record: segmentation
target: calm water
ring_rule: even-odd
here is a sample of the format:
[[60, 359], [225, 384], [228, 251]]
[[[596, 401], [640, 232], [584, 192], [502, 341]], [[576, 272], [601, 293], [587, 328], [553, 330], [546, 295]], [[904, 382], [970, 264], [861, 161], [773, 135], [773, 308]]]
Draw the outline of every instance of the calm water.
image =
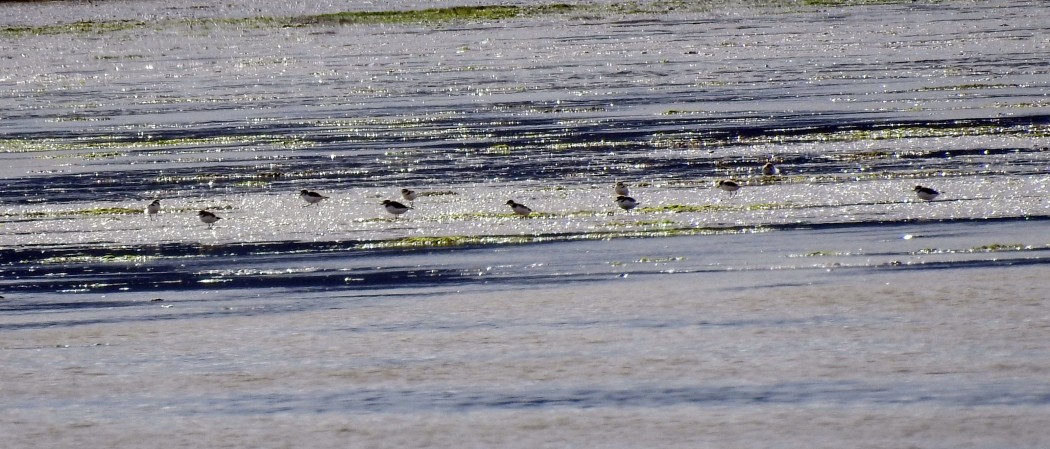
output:
[[[281, 429], [308, 416], [322, 443], [373, 424], [372, 413], [418, 428], [401, 436], [384, 426], [362, 441], [401, 447], [483, 440], [482, 435], [517, 435], [522, 447], [559, 447], [617, 440], [596, 437], [595, 429], [648, 428], [617, 444], [702, 447], [764, 438], [762, 428], [792, 432], [816, 406], [853, 410], [809, 436], [757, 447], [819, 447], [856, 439], [840, 428], [887, 428], [965, 446], [1027, 445], [1047, 404], [1045, 388], [1032, 375], [1045, 358], [1046, 312], [1039, 273], [1050, 261], [1049, 12], [1032, 2], [953, 2], [845, 7], [689, 8], [628, 12], [613, 6], [485, 23], [278, 26], [205, 20], [211, 18], [297, 14], [279, 6], [243, 1], [221, 7], [186, 3], [3, 4], [3, 26], [44, 26], [56, 17], [148, 20], [123, 29], [3, 31], [0, 136], [0, 343], [15, 389], [1, 427], [22, 427], [13, 444], [22, 444], [72, 421], [87, 431], [49, 433], [58, 441], [128, 446], [106, 436], [121, 421], [137, 433], [164, 434], [148, 417], [170, 420], [179, 435], [197, 420], [217, 420], [205, 428]], [[987, 441], [933, 419], [924, 431], [892, 418], [904, 406], [903, 417], [951, 416], [995, 429]], [[711, 408], [737, 418], [728, 437], [656, 430], [676, 423], [721, 426]], [[395, 220], [381, 207], [404, 187], [422, 192], [411, 211]], [[626, 181], [641, 205], [628, 213], [613, 204], [615, 181]], [[219, 431], [213, 446], [270, 446]], [[309, 208], [297, 197], [299, 189], [315, 189], [331, 198]], [[918, 201], [910, 190], [919, 183], [942, 191], [935, 202]], [[506, 200], [522, 201], [537, 211], [527, 219], [510, 214]], [[359, 9], [359, 4], [313, 4], [309, 13]], [[723, 177], [744, 185], [733, 197], [713, 187]], [[200, 208], [224, 217], [210, 229], [196, 218]], [[158, 197], [164, 210], [151, 220], [141, 210]], [[958, 368], [983, 351], [990, 360], [968, 371]], [[762, 177], [760, 165], [772, 159], [781, 172]], [[908, 442], [867, 435], [873, 446]], [[756, 403], [765, 417], [746, 425]], [[355, 423], [334, 433], [328, 420]], [[928, 354], [929, 360], [904, 360], [905, 354]], [[367, 9], [409, 7], [379, 2]], [[999, 418], [1021, 428], [1012, 434]]]

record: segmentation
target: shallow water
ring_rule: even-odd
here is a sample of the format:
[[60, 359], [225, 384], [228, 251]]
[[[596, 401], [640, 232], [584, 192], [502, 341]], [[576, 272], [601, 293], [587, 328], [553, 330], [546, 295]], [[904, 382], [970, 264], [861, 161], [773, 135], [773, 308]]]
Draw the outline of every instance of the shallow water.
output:
[[[280, 447], [310, 440], [327, 447], [354, 441], [370, 447], [727, 447], [1038, 447], [1047, 422], [1045, 275], [1049, 251], [1048, 11], [1030, 2], [953, 2], [821, 8], [643, 4], [633, 13], [612, 5], [490, 23], [279, 26], [206, 20], [411, 7], [401, 3], [270, 4], [244, 0], [223, 7], [175, 2], [1, 4], [3, 26], [42, 26], [59, 17], [147, 21], [113, 31], [3, 32], [0, 142], [0, 345], [5, 405], [0, 407], [0, 432], [12, 448], [38, 444], [137, 447], [155, 436], [180, 447]], [[379, 205], [406, 187], [422, 191], [412, 210], [395, 220]], [[611, 184], [626, 180], [641, 205], [628, 213], [615, 207]], [[919, 183], [943, 192], [934, 202], [920, 201], [910, 190]], [[512, 197], [537, 211], [529, 217], [515, 217], [504, 203]], [[318, 190], [331, 198], [306, 208], [298, 190]], [[733, 197], [714, 187], [724, 177], [744, 185]], [[211, 228], [197, 221], [200, 208], [223, 217]], [[141, 212], [154, 197], [164, 204], [156, 218]], [[770, 159], [780, 174], [763, 177], [758, 168]]]

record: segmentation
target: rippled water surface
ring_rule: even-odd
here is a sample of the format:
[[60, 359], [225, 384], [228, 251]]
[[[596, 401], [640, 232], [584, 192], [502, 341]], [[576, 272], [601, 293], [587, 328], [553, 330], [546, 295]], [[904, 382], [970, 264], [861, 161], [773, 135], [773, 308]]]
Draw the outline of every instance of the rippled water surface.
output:
[[[530, 13], [499, 20], [334, 24], [305, 19], [328, 12], [404, 10], [458, 4], [356, 3], [180, 2], [4, 3], [0, 23], [0, 105], [0, 339], [11, 401], [0, 417], [19, 445], [49, 434], [56, 441], [135, 447], [111, 437], [119, 421], [142, 435], [166, 433], [129, 409], [172, 422], [180, 446], [195, 447], [184, 431], [200, 419], [259, 433], [259, 440], [212, 431], [212, 446], [266, 446], [303, 420], [325, 446], [349, 434], [375, 446], [496, 446], [719, 447], [750, 441], [749, 447], [837, 447], [846, 440], [884, 448], [910, 442], [875, 433], [879, 427], [956, 447], [1025, 447], [1044, 425], [1048, 391], [1034, 376], [1047, 356], [1045, 272], [1050, 257], [1050, 89], [1050, 12], [1032, 2], [914, 2], [850, 6], [595, 3], [533, 11], [534, 2], [510, 3]], [[625, 212], [614, 203], [614, 182], [626, 182], [639, 207]], [[380, 204], [385, 199], [409, 202], [413, 209], [395, 219]], [[961, 431], [942, 416], [996, 430], [979, 435]], [[316, 190], [330, 198], [307, 207], [299, 190]], [[510, 199], [527, 204], [535, 213], [516, 217], [505, 203]], [[915, 198], [916, 184], [941, 191], [933, 202]], [[210, 227], [196, 218], [206, 208], [223, 218]], [[742, 185], [733, 195], [715, 187], [724, 178]], [[156, 198], [163, 208], [154, 218], [142, 212]], [[401, 199], [402, 187], [420, 192], [414, 202]], [[815, 409], [837, 415], [814, 425]], [[771, 160], [779, 173], [764, 176], [759, 168]], [[697, 426], [727, 429], [724, 434], [695, 432]], [[618, 440], [610, 429], [636, 429]]]

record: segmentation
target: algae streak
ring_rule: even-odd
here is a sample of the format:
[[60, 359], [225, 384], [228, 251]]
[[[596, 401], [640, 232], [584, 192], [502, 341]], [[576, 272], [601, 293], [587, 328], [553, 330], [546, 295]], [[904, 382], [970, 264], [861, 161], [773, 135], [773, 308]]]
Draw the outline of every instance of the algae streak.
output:
[[460, 21], [490, 21], [501, 20], [518, 16], [521, 12], [521, 8], [514, 6], [483, 6], [467, 7], [434, 8], [419, 10], [389, 11], [344, 12], [303, 17], [293, 20], [300, 23], [311, 25], [381, 24], [430, 23]]

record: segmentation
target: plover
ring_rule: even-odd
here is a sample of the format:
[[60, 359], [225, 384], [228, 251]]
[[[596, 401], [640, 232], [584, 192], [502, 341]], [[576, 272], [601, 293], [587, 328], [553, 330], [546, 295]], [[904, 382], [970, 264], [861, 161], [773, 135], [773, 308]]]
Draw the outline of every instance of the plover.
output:
[[716, 185], [720, 189], [729, 193], [730, 196], [734, 196], [738, 189], [739, 190], [740, 186], [738, 183], [732, 180], [719, 180]]
[[202, 210], [198, 212], [199, 219], [204, 223], [208, 224], [210, 229], [214, 223], [221, 219], [221, 217], [219, 217], [213, 213], [205, 210]]
[[638, 203], [635, 199], [624, 195], [620, 195], [615, 200], [617, 205], [624, 210], [628, 211], [636, 207]]
[[395, 221], [398, 216], [405, 213], [412, 208], [399, 202], [388, 200], [384, 200], [382, 204], [387, 212], [394, 215]]
[[624, 182], [617, 182], [614, 187], [614, 191], [616, 195], [621, 196], [625, 196], [629, 195], [629, 190], [627, 186]]
[[414, 202], [414, 201], [418, 196], [418, 192], [405, 188], [401, 188], [401, 194], [404, 199], [410, 202]]
[[514, 213], [521, 216], [528, 216], [532, 211], [531, 209], [523, 204], [515, 202], [514, 200], [509, 200], [505, 203], [510, 206]]
[[150, 219], [153, 219], [155, 215], [159, 213], [161, 207], [159, 199], [153, 201], [146, 207], [145, 211], [147, 215]]
[[761, 169], [763, 176], [774, 176], [779, 174], [779, 169], [771, 162], [766, 162]]
[[313, 205], [318, 203], [325, 199], [330, 198], [322, 195], [318, 193], [304, 189], [300, 191], [300, 196], [304, 201], [308, 203], [307, 206]]
[[919, 198], [926, 201], [931, 201], [935, 199], [940, 193], [934, 189], [926, 187], [920, 185], [916, 185], [913, 189], [918, 197]]

